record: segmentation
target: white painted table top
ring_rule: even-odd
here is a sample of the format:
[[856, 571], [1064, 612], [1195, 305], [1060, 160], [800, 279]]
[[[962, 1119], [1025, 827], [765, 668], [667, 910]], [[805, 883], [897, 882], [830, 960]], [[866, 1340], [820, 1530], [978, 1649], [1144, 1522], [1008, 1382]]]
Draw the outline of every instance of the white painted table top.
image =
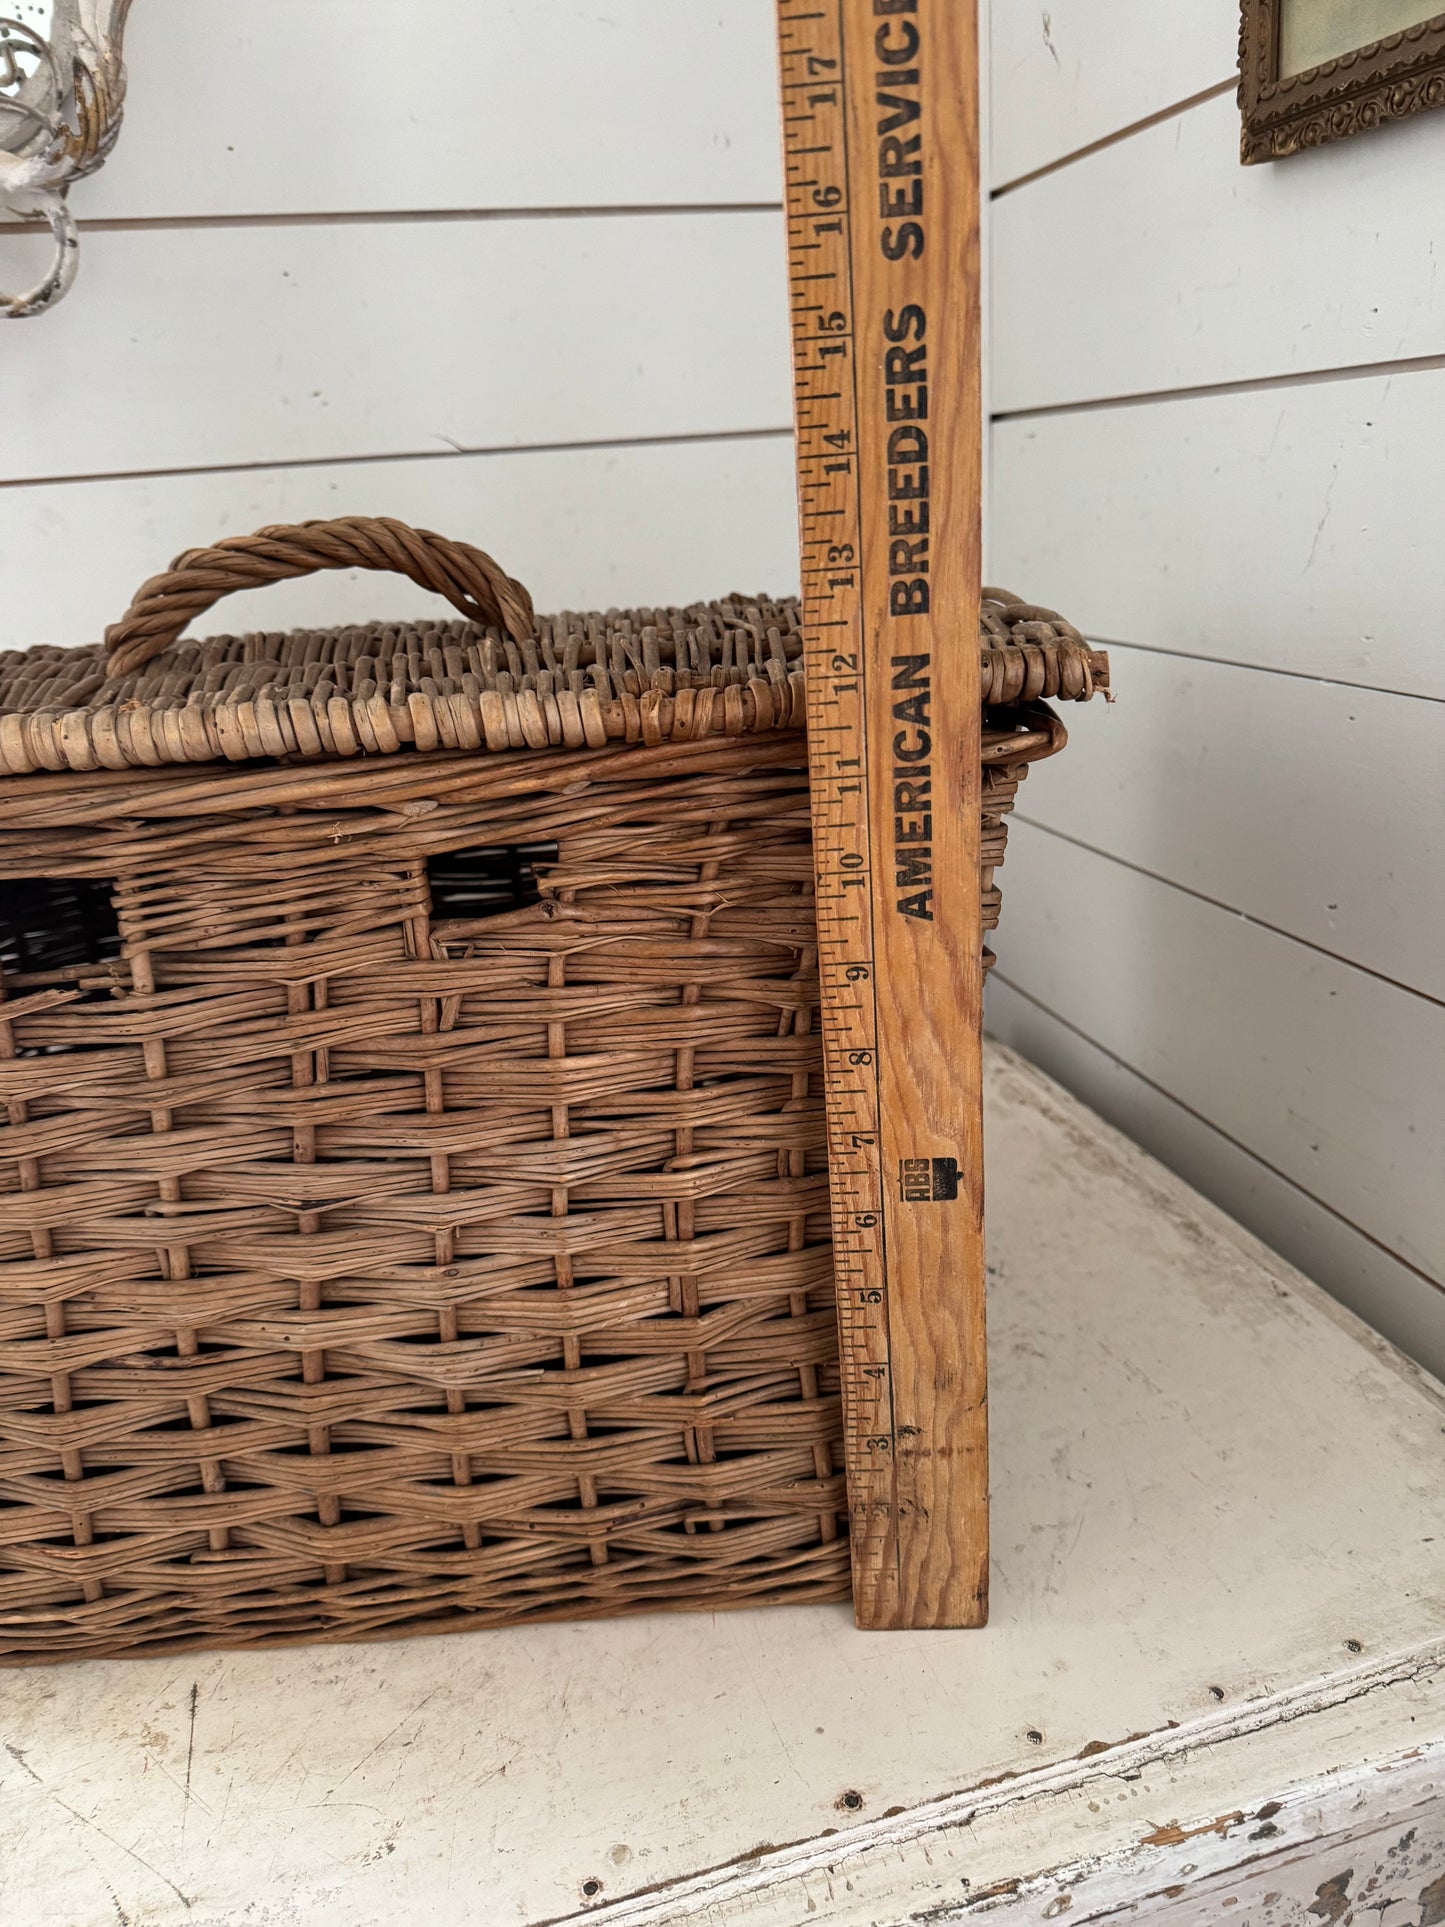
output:
[[[1228, 1839], [1273, 1840], [1310, 1789], [1397, 1769], [1421, 1810], [1445, 1816], [1435, 1743], [1445, 1738], [1445, 1394], [1294, 1273], [1019, 1059], [992, 1053], [988, 1109], [994, 1527], [993, 1622], [985, 1632], [859, 1635], [842, 1607], [670, 1616], [353, 1646], [96, 1663], [0, 1675], [0, 1922], [5, 1927], [364, 1927], [380, 1921], [459, 1927], [573, 1918], [629, 1923], [953, 1920], [1016, 1896], [1052, 1918], [1074, 1904], [1063, 1889], [1045, 1906], [1040, 1870], [1127, 1852], [1186, 1853], [1184, 1880]], [[1244, 1783], [1279, 1788], [1280, 1823], [1209, 1805]], [[1391, 1862], [1422, 1885], [1414, 1833]]]

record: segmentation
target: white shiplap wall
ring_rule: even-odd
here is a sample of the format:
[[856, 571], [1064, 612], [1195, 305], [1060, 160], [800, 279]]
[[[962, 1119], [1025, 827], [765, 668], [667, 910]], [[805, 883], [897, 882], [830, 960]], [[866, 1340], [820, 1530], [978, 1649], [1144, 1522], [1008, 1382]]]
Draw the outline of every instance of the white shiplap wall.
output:
[[1049, 1069], [1408, 1350], [1445, 1372], [1445, 888], [1445, 286], [1445, 112], [1429, 115], [1269, 167], [1240, 168], [1233, 100], [1237, 0], [1071, 0], [1049, 12], [1020, 0], [993, 0], [990, 575], [1066, 613], [1111, 648], [1119, 702], [1070, 715], [1073, 751], [1029, 780], [1010, 847], [990, 1027]]
[[[127, 121], [112, 161], [72, 197], [83, 226], [81, 278], [61, 308], [0, 334], [0, 643], [92, 640], [176, 550], [268, 522], [345, 512], [388, 513], [478, 542], [526, 581], [544, 607], [689, 600], [734, 589], [796, 589], [788, 348], [772, 5], [766, 0], [413, 0], [404, 11], [374, 0], [146, 0], [131, 16]], [[361, 574], [289, 584], [231, 599], [215, 621], [244, 629], [419, 611], [413, 585]], [[42, 259], [39, 238], [0, 228], [0, 286], [21, 283]]]

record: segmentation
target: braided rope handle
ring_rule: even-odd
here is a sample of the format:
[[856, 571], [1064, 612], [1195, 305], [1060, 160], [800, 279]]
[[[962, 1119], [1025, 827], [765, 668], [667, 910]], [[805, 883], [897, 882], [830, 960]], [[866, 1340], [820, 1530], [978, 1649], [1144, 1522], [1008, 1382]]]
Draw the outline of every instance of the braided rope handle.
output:
[[503, 628], [519, 644], [534, 636], [533, 604], [527, 590], [482, 550], [391, 519], [355, 516], [268, 527], [179, 555], [167, 571], [142, 584], [125, 615], [105, 632], [109, 679], [133, 673], [177, 640], [189, 622], [229, 593], [323, 570], [361, 568], [399, 573], [447, 599], [462, 615], [482, 625]]

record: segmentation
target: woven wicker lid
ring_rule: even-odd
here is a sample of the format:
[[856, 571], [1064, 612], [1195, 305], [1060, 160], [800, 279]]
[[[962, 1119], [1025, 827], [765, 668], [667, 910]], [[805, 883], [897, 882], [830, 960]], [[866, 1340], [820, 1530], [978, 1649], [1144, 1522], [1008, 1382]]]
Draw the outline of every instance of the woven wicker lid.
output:
[[[446, 749], [496, 750], [675, 741], [806, 727], [798, 602], [739, 596], [677, 608], [535, 615], [527, 590], [481, 550], [386, 519], [355, 517], [272, 527], [180, 555], [168, 571], [148, 581], [100, 645], [0, 652], [0, 774]], [[397, 571], [451, 601], [462, 619], [179, 640], [186, 625], [230, 591], [335, 567]], [[1107, 659], [1057, 614], [991, 588], [984, 592], [980, 638], [984, 703], [1000, 706], [1050, 696], [1081, 700], [1107, 686]]]

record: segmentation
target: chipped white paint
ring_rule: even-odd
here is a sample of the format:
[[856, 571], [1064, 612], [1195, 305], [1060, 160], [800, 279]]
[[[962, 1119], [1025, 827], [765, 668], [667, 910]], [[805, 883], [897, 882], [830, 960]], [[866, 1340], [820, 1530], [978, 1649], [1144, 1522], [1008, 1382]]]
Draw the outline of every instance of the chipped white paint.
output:
[[383, 1921], [469, 1927], [590, 1919], [610, 1927], [794, 1927], [812, 1917], [845, 1927], [894, 1927], [998, 1912], [1027, 1923], [1178, 1906], [1189, 1922], [1226, 1908], [1265, 1927], [1336, 1927], [1321, 1886], [1351, 1871], [1347, 1894], [1385, 1927], [1426, 1927], [1420, 1895], [1445, 1869], [1445, 1530], [1445, 1393], [1020, 1060], [996, 1052], [989, 1075], [996, 1554], [994, 1623], [985, 1633], [859, 1635], [842, 1608], [666, 1617], [351, 1647], [164, 1659], [0, 1676], [0, 1921], [12, 1927], [364, 1927]]
[[38, 284], [21, 295], [0, 296], [0, 318], [25, 318], [42, 312], [63, 297], [75, 278], [79, 239], [65, 200], [71, 183], [101, 166], [117, 139], [126, 88], [121, 43], [130, 0], [12, 0], [17, 12], [0, 16], [0, 205], [13, 214], [46, 218], [57, 246], [52, 266]]
[[[1336, 1927], [1351, 1908], [1388, 1918], [1388, 1927], [1433, 1927], [1445, 1905], [1445, 1741], [1370, 1758], [1365, 1748], [1395, 1741], [1407, 1722], [1425, 1722], [1438, 1734], [1445, 1711], [1445, 1667], [1439, 1655], [1393, 1668], [1390, 1679], [1341, 1684], [1332, 1699], [1312, 1694], [1293, 1706], [1275, 1700], [1248, 1714], [1199, 1724], [1176, 1737], [1153, 1735], [1093, 1758], [967, 1790], [919, 1809], [749, 1858], [584, 1913], [597, 1927], [664, 1927], [686, 1921], [722, 1927], [786, 1927], [815, 1916], [835, 1927], [910, 1927], [998, 1918], [1008, 1927], [1040, 1927], [1067, 1914], [1078, 1926], [1120, 1914], [1185, 1923], [1234, 1917], [1266, 1927]], [[1348, 1763], [1322, 1772], [1315, 1763], [1327, 1755]]]

